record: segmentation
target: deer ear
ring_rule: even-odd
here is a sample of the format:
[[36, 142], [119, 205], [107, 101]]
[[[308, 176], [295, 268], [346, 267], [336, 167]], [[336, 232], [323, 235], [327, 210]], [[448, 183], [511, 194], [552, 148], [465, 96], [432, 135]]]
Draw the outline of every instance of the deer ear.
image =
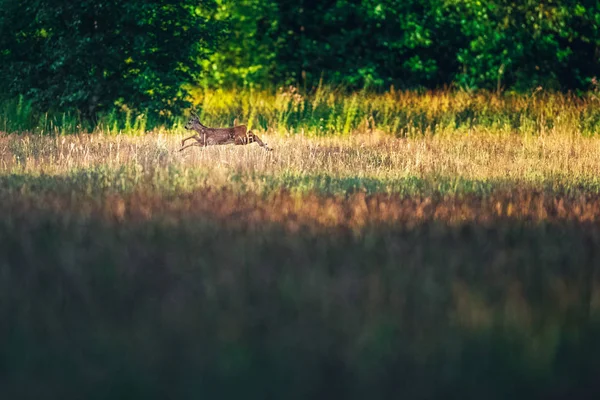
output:
[[197, 113], [193, 110], [190, 111], [192, 112], [190, 112], [192, 116], [197, 117], [198, 117]]

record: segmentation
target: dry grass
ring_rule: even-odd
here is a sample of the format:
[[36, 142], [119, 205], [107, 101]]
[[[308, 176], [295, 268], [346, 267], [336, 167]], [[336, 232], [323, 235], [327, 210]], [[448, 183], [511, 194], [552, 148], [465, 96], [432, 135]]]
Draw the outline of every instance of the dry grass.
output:
[[465, 398], [561, 398], [599, 395], [600, 271], [600, 140], [562, 131], [531, 136], [476, 130], [420, 137], [396, 138], [376, 133], [330, 138], [312, 138], [261, 133], [276, 150], [268, 154], [257, 146], [228, 146], [177, 152], [183, 132], [137, 136], [76, 135], [63, 137], [3, 136], [0, 140], [0, 322], [0, 385], [8, 398], [360, 398], [403, 397], [438, 398], [459, 392]]
[[600, 187], [600, 139], [558, 134], [529, 137], [514, 135], [498, 135], [483, 131], [470, 134], [398, 139], [380, 135], [358, 135], [347, 138], [310, 139], [300, 136], [286, 137], [264, 136], [277, 151], [268, 154], [255, 146], [224, 146], [201, 149], [189, 149], [182, 153], [177, 152], [183, 134], [167, 135], [147, 135], [142, 137], [89, 135], [61, 137], [19, 136], [5, 136], [0, 139], [0, 171], [5, 174], [68, 176], [85, 171], [103, 170], [120, 175], [139, 189], [149, 182], [161, 190], [176, 185], [178, 190], [192, 190], [198, 187], [229, 187], [260, 192], [267, 192], [283, 188], [295, 192], [314, 191], [340, 193], [359, 190], [370, 192], [419, 194], [414, 182], [424, 182], [423, 187], [437, 188], [440, 193], [465, 190], [468, 182], [474, 183], [474, 189], [522, 187], [541, 190], [549, 188], [558, 191], [576, 191], [584, 186], [586, 192], [596, 193]]

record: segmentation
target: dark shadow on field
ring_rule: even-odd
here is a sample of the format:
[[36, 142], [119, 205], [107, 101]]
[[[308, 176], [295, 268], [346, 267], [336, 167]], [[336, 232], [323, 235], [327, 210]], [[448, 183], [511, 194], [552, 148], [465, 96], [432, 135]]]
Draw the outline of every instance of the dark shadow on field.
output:
[[[263, 194], [271, 194], [283, 190], [324, 195], [350, 195], [354, 193], [378, 194], [385, 193], [403, 196], [467, 195], [488, 196], [497, 192], [514, 191], [516, 187], [521, 191], [535, 191], [557, 196], [580, 197], [582, 193], [596, 195], [600, 193], [600, 180], [578, 180], [568, 177], [555, 177], [553, 180], [535, 184], [509, 179], [487, 179], [483, 180], [446, 176], [409, 176], [389, 179], [360, 176], [351, 176], [337, 177], [325, 174], [284, 174], [270, 175], [232, 172], [228, 178], [227, 183], [233, 191], [246, 192], [250, 186], [254, 190], [259, 187]], [[156, 179], [151, 169], [141, 170], [134, 165], [125, 164], [117, 168], [112, 168], [102, 165], [92, 169], [75, 170], [65, 175], [33, 175], [21, 173], [0, 176], [0, 193], [32, 193], [36, 195], [42, 193], [63, 194], [72, 192], [93, 195], [108, 193], [126, 193], [141, 189], [149, 189], [163, 193], [177, 194], [205, 186], [209, 173], [200, 169], [185, 171], [188, 181], [182, 181], [181, 176], [184, 171], [174, 167], [169, 167], [167, 173], [161, 174], [160, 179]]]
[[162, 399], [166, 398], [277, 399], [385, 398], [528, 399], [598, 398], [600, 391], [600, 291], [598, 270], [600, 263], [600, 227], [596, 224], [566, 223], [527, 223], [508, 219], [492, 226], [426, 222], [410, 227], [371, 228], [358, 235], [349, 231], [292, 232], [270, 223], [249, 229], [218, 224], [197, 216], [177, 221], [161, 220], [115, 223], [96, 218], [58, 218], [42, 211], [0, 220], [0, 387], [5, 398]]

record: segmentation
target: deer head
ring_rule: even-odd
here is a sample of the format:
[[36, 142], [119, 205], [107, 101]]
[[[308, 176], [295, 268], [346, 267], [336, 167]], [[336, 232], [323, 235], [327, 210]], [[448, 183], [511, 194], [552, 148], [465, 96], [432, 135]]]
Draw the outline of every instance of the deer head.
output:
[[190, 120], [188, 121], [184, 127], [187, 130], [194, 130], [198, 132], [202, 132], [206, 127], [202, 124], [200, 123], [198, 115], [193, 111], [192, 110]]

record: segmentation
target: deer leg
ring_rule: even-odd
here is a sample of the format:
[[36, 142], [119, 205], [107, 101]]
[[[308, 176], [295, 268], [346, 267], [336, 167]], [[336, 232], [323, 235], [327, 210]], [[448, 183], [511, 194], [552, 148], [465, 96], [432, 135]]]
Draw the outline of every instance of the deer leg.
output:
[[184, 146], [187, 141], [193, 139], [194, 139], [198, 140], [198, 136], [199, 135], [195, 134], [191, 136], [182, 140], [181, 145], [182, 146]]
[[234, 143], [236, 145], [247, 145], [249, 142], [249, 138], [245, 136], [239, 136], [235, 138]]
[[183, 150], [193, 146], [197, 146], [204, 147], [205, 145], [199, 142], [194, 142], [196, 143], [193, 143], [189, 145], [183, 147], [179, 150], [180, 152], [183, 151]]

